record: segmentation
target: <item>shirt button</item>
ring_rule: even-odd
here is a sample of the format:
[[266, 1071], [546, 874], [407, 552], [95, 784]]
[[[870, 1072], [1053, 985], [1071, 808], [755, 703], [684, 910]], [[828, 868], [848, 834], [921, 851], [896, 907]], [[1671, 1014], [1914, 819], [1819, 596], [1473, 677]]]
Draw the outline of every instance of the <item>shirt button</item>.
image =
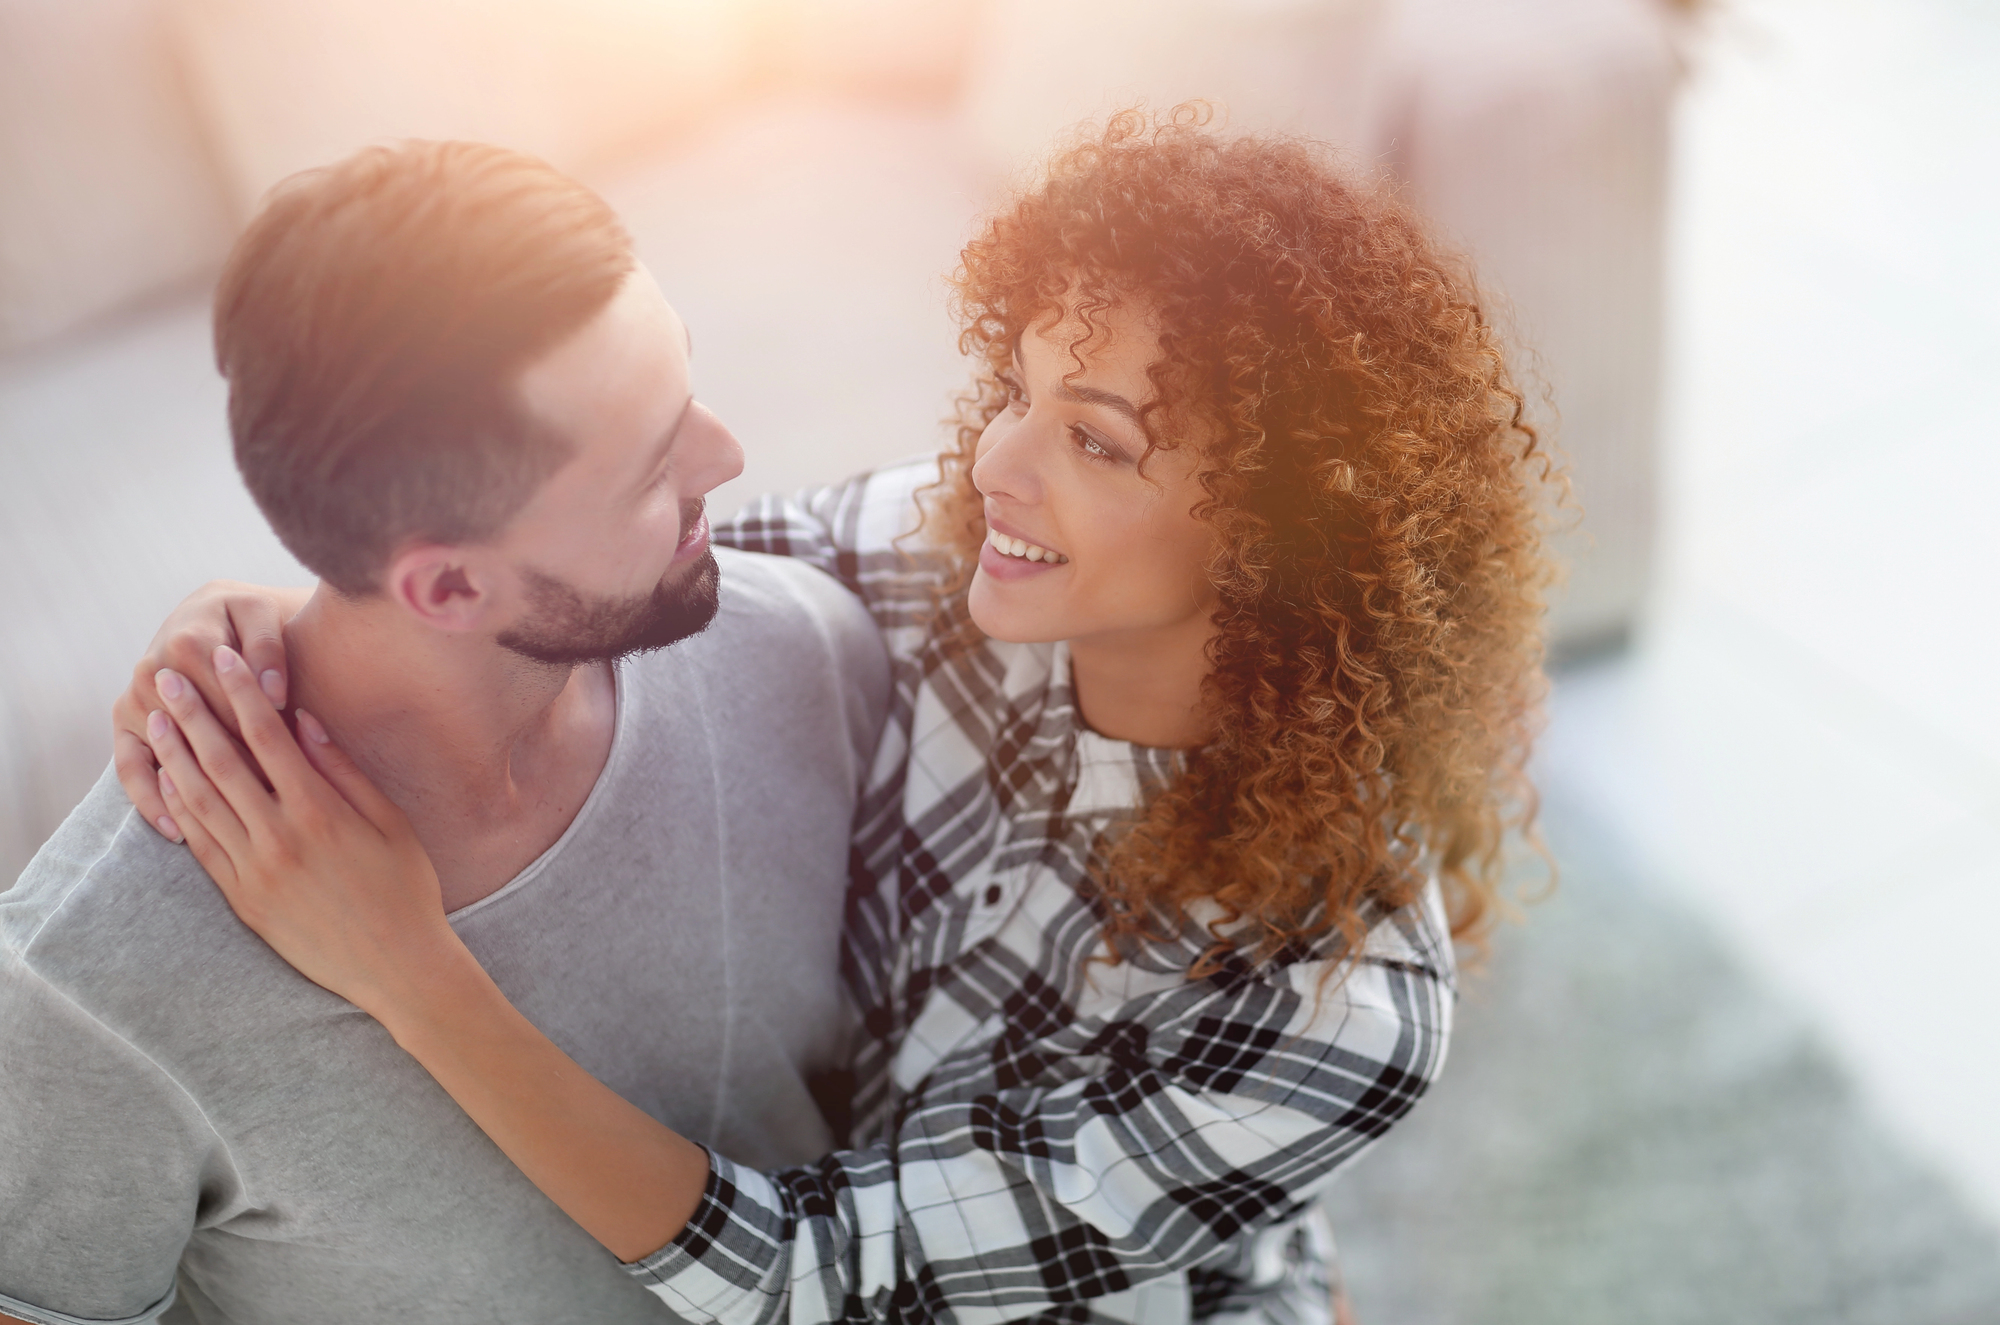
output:
[[984, 893], [984, 904], [988, 907], [994, 907], [1000, 903], [1003, 893], [1002, 888], [997, 884], [989, 884]]

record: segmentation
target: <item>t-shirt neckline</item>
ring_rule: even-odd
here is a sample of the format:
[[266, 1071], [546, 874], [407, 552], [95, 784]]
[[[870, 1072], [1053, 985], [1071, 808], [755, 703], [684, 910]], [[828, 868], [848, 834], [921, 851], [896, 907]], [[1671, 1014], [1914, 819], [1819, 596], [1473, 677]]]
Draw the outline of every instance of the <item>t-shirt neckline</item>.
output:
[[536, 858], [494, 892], [447, 913], [447, 920], [453, 923], [528, 887], [583, 829], [608, 794], [607, 788], [619, 774], [628, 744], [629, 709], [625, 659], [611, 663], [614, 704], [613, 737], [604, 764], [586, 799], [562, 834]]

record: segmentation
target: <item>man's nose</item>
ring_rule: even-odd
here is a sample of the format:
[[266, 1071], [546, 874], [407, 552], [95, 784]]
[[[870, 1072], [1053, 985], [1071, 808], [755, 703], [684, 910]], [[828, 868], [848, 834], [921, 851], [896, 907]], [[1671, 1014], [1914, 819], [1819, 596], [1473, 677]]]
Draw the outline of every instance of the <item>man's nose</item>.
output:
[[741, 474], [744, 467], [744, 453], [739, 441], [722, 421], [702, 404], [693, 402], [687, 424], [695, 433], [684, 442], [691, 450], [683, 496], [689, 497], [700, 496]]

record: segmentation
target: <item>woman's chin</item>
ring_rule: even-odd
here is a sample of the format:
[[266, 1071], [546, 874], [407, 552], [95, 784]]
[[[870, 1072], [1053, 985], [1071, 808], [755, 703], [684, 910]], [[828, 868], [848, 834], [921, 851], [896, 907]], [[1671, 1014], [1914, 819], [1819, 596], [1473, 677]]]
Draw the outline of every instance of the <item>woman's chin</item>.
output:
[[1065, 638], [1067, 633], [1058, 628], [1047, 614], [1033, 611], [1014, 599], [1019, 596], [1017, 586], [997, 584], [982, 572], [976, 571], [969, 588], [967, 602], [969, 613], [982, 634], [993, 640], [1010, 643], [1050, 643]]

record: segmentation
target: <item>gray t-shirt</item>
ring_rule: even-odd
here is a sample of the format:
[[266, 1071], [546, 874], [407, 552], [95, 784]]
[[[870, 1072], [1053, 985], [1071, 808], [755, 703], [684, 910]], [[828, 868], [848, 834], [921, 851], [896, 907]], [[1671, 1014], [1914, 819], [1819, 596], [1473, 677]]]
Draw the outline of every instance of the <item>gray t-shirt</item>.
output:
[[[39, 1321], [133, 1321], [159, 1314], [180, 1278], [171, 1320], [258, 1322], [661, 1322], [664, 1308], [519, 1173], [375, 1021], [296, 974], [239, 922], [193, 858], [142, 825], [108, 772], [0, 901], [0, 1311]], [[562, 839], [502, 889], [453, 915], [452, 924], [513, 1002], [584, 1067], [650, 1114], [733, 1157], [763, 1167], [806, 1161], [831, 1148], [808, 1079], [843, 1059], [838, 943], [851, 815], [885, 708], [886, 661], [870, 618], [836, 582], [797, 563], [721, 550], [723, 609], [706, 634], [618, 667], [616, 731], [604, 773]]]

